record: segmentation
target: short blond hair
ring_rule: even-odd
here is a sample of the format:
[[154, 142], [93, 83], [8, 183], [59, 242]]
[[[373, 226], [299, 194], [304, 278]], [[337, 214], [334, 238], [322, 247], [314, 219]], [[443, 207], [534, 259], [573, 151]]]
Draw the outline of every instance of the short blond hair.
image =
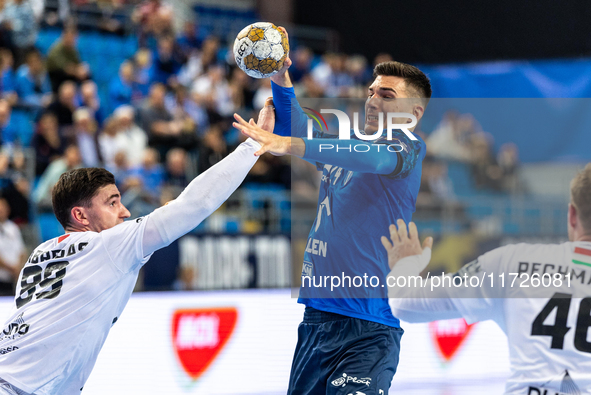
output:
[[571, 194], [571, 203], [576, 208], [578, 217], [585, 232], [591, 234], [591, 163], [589, 163], [572, 179], [570, 188]]

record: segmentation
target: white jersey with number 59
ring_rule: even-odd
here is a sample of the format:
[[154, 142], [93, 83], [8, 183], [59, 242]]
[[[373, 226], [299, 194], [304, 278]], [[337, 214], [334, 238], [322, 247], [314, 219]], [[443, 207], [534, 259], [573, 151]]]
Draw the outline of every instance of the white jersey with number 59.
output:
[[0, 377], [23, 391], [38, 394], [79, 394], [93, 367], [99, 352], [112, 326], [120, 315], [131, 295], [141, 266], [150, 256], [144, 257], [142, 250], [142, 238], [145, 225], [144, 217], [133, 221], [129, 221], [102, 232], [75, 232], [45, 242], [34, 251], [21, 272], [12, 311], [0, 334]]
[[457, 275], [475, 275], [485, 280], [482, 287], [446, 288], [456, 307], [469, 323], [493, 318], [507, 334], [509, 342], [512, 374], [506, 385], [506, 394], [523, 395], [566, 395], [591, 394], [591, 242], [568, 242], [559, 245], [537, 244], [518, 244], [498, 248], [481, 256], [461, 269]]

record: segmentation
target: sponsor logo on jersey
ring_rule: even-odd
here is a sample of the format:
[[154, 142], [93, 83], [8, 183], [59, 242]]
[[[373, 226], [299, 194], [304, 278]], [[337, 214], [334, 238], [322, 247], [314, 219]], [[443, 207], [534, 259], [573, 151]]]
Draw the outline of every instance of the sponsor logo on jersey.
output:
[[174, 351], [184, 371], [194, 380], [198, 379], [207, 369], [219, 354], [230, 338], [234, 330], [238, 315], [237, 309], [232, 307], [225, 308], [214, 308], [179, 310], [175, 311], [172, 318], [172, 338]]
[[321, 256], [326, 257], [327, 249], [327, 242], [320, 240], [309, 238], [307, 242], [306, 250], [305, 251], [313, 255], [317, 255]]
[[15, 346], [10, 346], [12, 347], [0, 348], [0, 355], [3, 355], [8, 353], [19, 349], [19, 348]]
[[[31, 325], [25, 323], [23, 316], [24, 313], [21, 313], [16, 319], [5, 327], [0, 335], [0, 342], [4, 340], [13, 340], [21, 337], [27, 334]], [[14, 350], [10, 350], [6, 352], [13, 351]]]
[[454, 319], [431, 322], [429, 325], [429, 329], [435, 345], [445, 362], [450, 361], [455, 355], [464, 342], [475, 324], [468, 325], [464, 319]]
[[343, 372], [342, 376], [332, 381], [331, 382], [332, 385], [336, 387], [344, 387], [348, 384], [350, 383], [359, 384], [364, 384], [368, 387], [370, 386], [371, 382], [372, 379], [367, 377], [363, 378], [359, 378], [355, 376], [346, 375], [348, 374]]
[[313, 268], [313, 264], [311, 262], [305, 261], [303, 262], [302, 275], [303, 276], [308, 277], [312, 277]]
[[568, 371], [569, 370], [565, 370], [564, 374], [545, 383], [538, 387], [534, 386], [530, 386], [528, 389], [527, 395], [580, 395], [581, 391], [577, 385], [575, 384]]

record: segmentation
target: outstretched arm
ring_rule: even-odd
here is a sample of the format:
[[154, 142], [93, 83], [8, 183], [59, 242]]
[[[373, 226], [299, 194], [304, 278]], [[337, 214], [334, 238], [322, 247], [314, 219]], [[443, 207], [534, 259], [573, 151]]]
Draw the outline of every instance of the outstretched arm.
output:
[[[249, 138], [227, 157], [194, 179], [185, 189], [177, 199], [151, 213], [146, 219], [146, 225], [143, 242], [143, 255], [146, 256], [163, 247], [190, 231], [221, 206], [242, 182], [258, 158], [254, 155], [261, 145]], [[272, 132], [274, 125], [274, 119], [272, 106], [265, 106], [259, 116], [259, 125]]]
[[401, 159], [407, 152], [400, 150], [401, 145], [372, 144], [354, 140], [345, 141], [336, 139], [308, 139], [280, 136], [270, 133], [257, 126], [252, 119], [248, 123], [237, 114], [236, 121], [233, 125], [245, 135], [259, 142], [263, 146], [255, 155], [262, 155], [265, 151], [277, 156], [292, 155], [302, 158], [313, 164], [322, 163], [334, 165], [352, 171], [385, 175], [396, 175], [403, 168]]
[[394, 316], [408, 322], [427, 322], [444, 319], [461, 318], [461, 314], [455, 306], [444, 288], [436, 288], [435, 293], [426, 291], [430, 288], [420, 287], [397, 287], [396, 284], [403, 284], [396, 278], [401, 277], [418, 276], [423, 269], [427, 266], [430, 260], [433, 239], [430, 237], [426, 238], [421, 246], [416, 225], [412, 222], [409, 223], [408, 231], [403, 219], [397, 221], [398, 228], [394, 225], [390, 225], [390, 239], [384, 236], [380, 239], [388, 254], [388, 261], [391, 271], [387, 278], [389, 301]]
[[[288, 70], [292, 63], [288, 55], [285, 60], [282, 69], [276, 74], [270, 78], [272, 87], [273, 99], [276, 111], [276, 123], [275, 134], [281, 136], [305, 137], [307, 133], [307, 122], [308, 118], [297, 101], [292, 83], [288, 73]], [[284, 34], [288, 37], [286, 29], [282, 27], [278, 27]]]

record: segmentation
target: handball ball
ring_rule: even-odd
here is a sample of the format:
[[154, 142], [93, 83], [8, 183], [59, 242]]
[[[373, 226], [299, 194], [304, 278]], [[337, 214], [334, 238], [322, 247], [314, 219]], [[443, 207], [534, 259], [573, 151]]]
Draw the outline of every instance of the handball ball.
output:
[[266, 22], [257, 22], [246, 27], [238, 34], [234, 44], [233, 50], [236, 63], [247, 75], [256, 78], [265, 78], [270, 77], [278, 72], [283, 66], [285, 60], [289, 52], [289, 46], [287, 38], [283, 32], [277, 28], [274, 24]]

